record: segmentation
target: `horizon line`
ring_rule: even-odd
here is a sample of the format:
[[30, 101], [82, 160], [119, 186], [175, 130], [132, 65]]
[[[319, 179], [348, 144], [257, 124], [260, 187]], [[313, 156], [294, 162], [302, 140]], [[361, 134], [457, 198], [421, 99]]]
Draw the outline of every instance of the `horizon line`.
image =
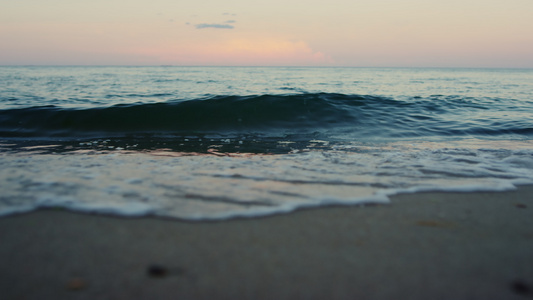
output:
[[375, 68], [402, 69], [408, 68], [417, 69], [517, 69], [524, 70], [533, 69], [533, 67], [515, 67], [493, 66], [346, 66], [332, 65], [316, 66], [308, 65], [304, 66], [292, 65], [183, 65], [175, 64], [177, 65], [169, 64], [137, 65], [133, 64], [129, 65], [123, 64], [96, 64], [92, 65], [76, 64], [0, 64], [0, 67], [190, 67], [221, 68], [225, 67], [232, 68]]

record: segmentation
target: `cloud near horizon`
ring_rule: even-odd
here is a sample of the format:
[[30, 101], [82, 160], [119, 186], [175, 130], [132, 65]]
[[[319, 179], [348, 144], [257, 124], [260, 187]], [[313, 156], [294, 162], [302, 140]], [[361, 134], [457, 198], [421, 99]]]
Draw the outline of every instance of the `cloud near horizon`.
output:
[[173, 46], [164, 46], [156, 48], [135, 49], [134, 54], [157, 58], [160, 63], [188, 65], [241, 65], [292, 66], [311, 65], [329, 65], [334, 63], [333, 59], [328, 55], [313, 49], [305, 42], [300, 40], [289, 40], [281, 38], [242, 38], [223, 41], [191, 44], [187, 45]]
[[[195, 25], [196, 30], [197, 29], [204, 29], [208, 28], [223, 29], [232, 29], [236, 28], [232, 25], [226, 24], [214, 24], [202, 23]], [[233, 23], [235, 22], [230, 22]]]

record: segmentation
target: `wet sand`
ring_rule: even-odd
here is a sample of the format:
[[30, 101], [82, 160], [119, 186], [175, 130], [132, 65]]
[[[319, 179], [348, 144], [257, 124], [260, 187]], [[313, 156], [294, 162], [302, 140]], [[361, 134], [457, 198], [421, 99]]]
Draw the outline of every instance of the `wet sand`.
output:
[[0, 218], [0, 299], [524, 299], [533, 298], [533, 186], [522, 186], [516, 191], [492, 193], [424, 193], [393, 196], [391, 205], [336, 207], [305, 210], [289, 214], [253, 219], [241, 219], [219, 222], [189, 222], [151, 218], [122, 218], [49, 210]]

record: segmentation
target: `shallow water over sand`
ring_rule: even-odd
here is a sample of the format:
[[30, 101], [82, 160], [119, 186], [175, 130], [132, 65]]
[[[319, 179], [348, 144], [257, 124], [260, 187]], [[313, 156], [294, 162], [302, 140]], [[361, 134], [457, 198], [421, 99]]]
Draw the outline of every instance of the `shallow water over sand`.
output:
[[0, 157], [0, 184], [3, 192], [0, 198], [0, 214], [4, 215], [47, 207], [55, 207], [81, 211], [134, 216], [154, 215], [193, 220], [202, 219], [223, 219], [240, 216], [250, 217], [292, 211], [299, 208], [335, 204], [387, 203], [389, 195], [405, 192], [430, 191], [497, 191], [513, 189], [516, 184], [533, 184], [533, 144], [527, 141], [510, 143], [469, 140], [443, 143], [428, 142], [412, 143], [393, 143], [379, 146], [347, 144], [324, 150], [304, 149], [285, 154], [222, 153], [215, 151], [208, 153], [195, 153], [175, 152], [164, 149], [155, 151], [108, 150], [104, 151], [82, 150], [54, 154], [43, 148], [30, 148], [23, 152], [4, 152]]

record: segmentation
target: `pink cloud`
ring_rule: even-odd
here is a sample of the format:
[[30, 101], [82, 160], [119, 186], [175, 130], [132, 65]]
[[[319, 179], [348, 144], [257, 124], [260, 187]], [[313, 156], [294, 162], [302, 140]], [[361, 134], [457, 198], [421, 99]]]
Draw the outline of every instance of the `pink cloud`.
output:
[[134, 50], [134, 53], [157, 57], [163, 63], [194, 65], [290, 65], [298, 66], [307, 65], [313, 66], [316, 65], [328, 65], [333, 63], [333, 59], [322, 52], [313, 50], [308, 44], [302, 41], [294, 41], [282, 39], [270, 38], [257, 38], [247, 39], [243, 38], [213, 43], [203, 43], [191, 45], [138, 49]]

